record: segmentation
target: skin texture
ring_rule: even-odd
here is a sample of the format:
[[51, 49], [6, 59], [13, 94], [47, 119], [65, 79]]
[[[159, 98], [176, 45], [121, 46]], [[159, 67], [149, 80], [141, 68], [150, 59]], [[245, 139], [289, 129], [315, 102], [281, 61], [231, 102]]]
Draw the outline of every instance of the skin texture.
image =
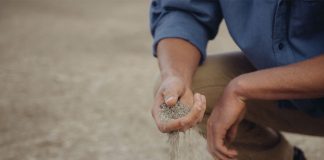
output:
[[[202, 120], [206, 107], [206, 101], [205, 97], [197, 92], [194, 96], [191, 89], [192, 77], [199, 63], [200, 55], [198, 51], [194, 46], [187, 42], [183, 40], [177, 39], [165, 39], [160, 42], [158, 46], [158, 57], [161, 74], [161, 82], [156, 94], [155, 95], [155, 100], [154, 105], [152, 109], [152, 115], [160, 131], [164, 133], [173, 131], [178, 130], [184, 131], [194, 126]], [[175, 120], [171, 120], [167, 123], [161, 123], [159, 119], [160, 106], [164, 101], [170, 108], [176, 104], [177, 100], [186, 105], [192, 107], [191, 112], [186, 116], [182, 118]]]
[[[246, 105], [245, 100], [250, 99], [277, 100], [284, 99], [317, 98], [324, 97], [324, 54], [295, 64], [261, 70], [241, 75], [233, 79], [226, 87], [216, 103], [207, 123], [207, 140], [209, 152], [216, 158], [222, 160], [235, 159], [238, 154], [235, 149], [229, 149], [225, 144], [231, 143], [235, 138], [238, 126], [244, 116]], [[206, 106], [206, 100], [204, 96], [198, 93], [193, 97], [192, 92], [190, 88], [193, 74], [197, 68], [200, 57], [198, 50], [190, 43], [181, 39], [172, 38], [162, 40], [158, 46], [158, 57], [162, 80], [160, 87], [155, 97], [155, 103], [152, 109], [152, 114], [161, 132], [169, 132], [175, 130], [185, 130], [195, 125], [202, 119]], [[173, 121], [167, 124], [161, 124], [158, 119], [159, 105], [164, 101], [170, 106], [174, 105], [178, 99], [186, 104], [193, 106], [192, 113], [181, 119]]]
[[209, 152], [216, 157], [220, 159], [231, 159], [237, 157], [237, 151], [229, 149], [223, 144], [233, 141], [236, 135], [238, 126], [244, 115], [246, 109], [246, 105], [245, 101], [248, 99], [257, 99], [270, 100], [289, 99], [312, 98], [324, 97], [324, 55], [319, 56], [297, 63], [285, 66], [262, 70], [244, 74], [233, 79], [225, 89], [222, 95], [215, 105], [212, 113], [207, 123], [207, 137]]

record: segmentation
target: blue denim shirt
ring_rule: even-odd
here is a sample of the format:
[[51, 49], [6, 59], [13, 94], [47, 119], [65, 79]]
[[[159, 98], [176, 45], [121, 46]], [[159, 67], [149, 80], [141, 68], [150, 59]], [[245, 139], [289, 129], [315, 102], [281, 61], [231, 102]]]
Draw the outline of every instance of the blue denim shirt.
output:
[[[184, 39], [190, 42], [197, 47], [202, 55], [201, 63], [206, 57], [206, 47], [208, 40], [212, 39], [216, 36], [220, 22], [224, 19], [231, 35], [236, 43], [256, 68], [261, 69], [285, 65], [298, 62], [324, 53], [324, 0], [153, 0], [151, 4], [150, 15], [151, 32], [154, 38], [154, 55], [156, 51], [156, 45], [161, 39], [175, 37]], [[279, 102], [279, 106], [286, 107], [296, 108], [315, 116], [319, 116], [324, 115], [324, 97], [317, 99], [285, 100]]]

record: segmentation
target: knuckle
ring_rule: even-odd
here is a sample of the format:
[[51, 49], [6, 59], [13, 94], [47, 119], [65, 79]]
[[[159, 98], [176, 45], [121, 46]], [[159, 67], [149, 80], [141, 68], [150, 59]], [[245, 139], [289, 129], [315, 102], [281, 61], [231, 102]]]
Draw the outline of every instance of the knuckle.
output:
[[196, 116], [193, 116], [188, 120], [189, 124], [195, 123], [198, 119]]
[[162, 90], [162, 94], [165, 96], [169, 94], [170, 91], [166, 88], [163, 88]]
[[163, 95], [167, 95], [171, 93], [169, 92], [171, 92], [169, 87], [163, 87], [161, 91], [161, 92]]
[[196, 119], [196, 114], [194, 115], [188, 116], [187, 121], [190, 123], [194, 122]]
[[200, 115], [202, 114], [198, 113], [194, 115], [193, 118], [194, 119], [198, 119], [202, 116]]
[[195, 117], [191, 118], [187, 120], [188, 125], [191, 125], [195, 123], [197, 118]]
[[166, 94], [170, 94], [175, 92], [177, 90], [173, 87], [167, 86], [163, 88], [163, 93]]

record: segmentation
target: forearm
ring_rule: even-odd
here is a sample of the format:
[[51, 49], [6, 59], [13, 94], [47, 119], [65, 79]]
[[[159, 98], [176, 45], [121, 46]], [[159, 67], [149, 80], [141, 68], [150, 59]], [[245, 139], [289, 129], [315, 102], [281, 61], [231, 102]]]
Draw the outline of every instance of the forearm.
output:
[[315, 98], [324, 97], [324, 55], [322, 55], [305, 61], [285, 66], [262, 70], [250, 73], [244, 74], [233, 80], [234, 85], [237, 89], [236, 91], [242, 98], [251, 99], [262, 99], [271, 100], [288, 99], [292, 99]]
[[176, 76], [182, 78], [184, 82], [188, 85], [190, 85], [192, 80], [192, 77], [195, 71], [199, 64], [200, 56], [200, 54], [197, 48], [190, 43], [184, 40], [176, 38], [167, 38], [169, 39], [164, 39], [160, 41], [158, 45], [157, 52], [158, 60], [162, 79], [168, 78], [169, 77]]

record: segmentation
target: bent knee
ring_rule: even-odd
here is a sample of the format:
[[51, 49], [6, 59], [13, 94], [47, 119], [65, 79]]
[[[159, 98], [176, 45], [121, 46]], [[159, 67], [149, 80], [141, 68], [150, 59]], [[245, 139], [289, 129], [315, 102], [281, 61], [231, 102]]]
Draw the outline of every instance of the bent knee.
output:
[[203, 65], [199, 66], [193, 78], [192, 88], [193, 92], [197, 92], [202, 94], [206, 96], [207, 104], [206, 113], [210, 113], [214, 104], [218, 98], [222, 93], [227, 84], [234, 78], [244, 73], [250, 72], [254, 70], [254, 68], [247, 59], [241, 52], [236, 52], [234, 53], [229, 53], [213, 55], [207, 57], [206, 61]]

